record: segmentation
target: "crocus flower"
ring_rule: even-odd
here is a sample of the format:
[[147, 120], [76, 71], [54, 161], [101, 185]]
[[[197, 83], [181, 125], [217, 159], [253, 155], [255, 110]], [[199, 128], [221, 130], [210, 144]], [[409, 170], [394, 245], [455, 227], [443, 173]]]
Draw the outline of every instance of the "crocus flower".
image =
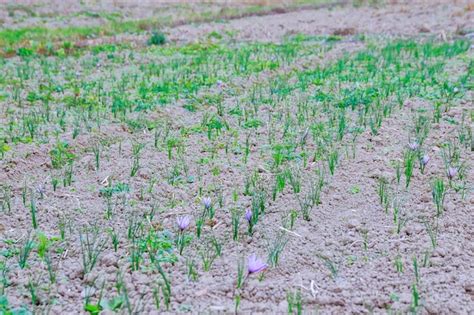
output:
[[430, 159], [431, 158], [427, 155], [424, 155], [421, 160], [422, 165], [425, 166], [427, 165]]
[[46, 189], [44, 185], [42, 184], [41, 184], [36, 188], [36, 192], [40, 194], [41, 198], [43, 198], [46, 191]]
[[447, 173], [447, 175], [450, 180], [452, 179], [456, 176], [458, 172], [457, 168], [451, 167], [449, 167]]
[[177, 218], [177, 223], [180, 230], [182, 231], [184, 230], [189, 226], [191, 219], [189, 216], [182, 216]]
[[264, 270], [269, 266], [265, 263], [254, 254], [252, 254], [248, 259], [248, 272], [249, 274], [256, 273], [260, 272]]
[[251, 221], [252, 217], [252, 211], [249, 209], [247, 209], [245, 213], [245, 219], [249, 222]]
[[202, 199], [202, 203], [206, 209], [210, 209], [212, 204], [212, 201], [210, 197], [206, 197]]
[[417, 151], [419, 147], [419, 144], [415, 141], [413, 142], [408, 144], [408, 147], [413, 151]]

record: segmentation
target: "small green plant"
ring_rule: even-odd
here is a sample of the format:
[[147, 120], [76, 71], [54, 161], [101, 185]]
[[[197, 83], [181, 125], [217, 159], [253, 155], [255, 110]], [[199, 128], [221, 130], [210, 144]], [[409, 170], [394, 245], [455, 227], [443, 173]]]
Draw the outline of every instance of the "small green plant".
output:
[[412, 299], [411, 308], [412, 312], [416, 314], [417, 310], [419, 306], [419, 300], [420, 298], [416, 283], [413, 283], [412, 288]]
[[8, 214], [11, 212], [12, 208], [12, 194], [11, 187], [9, 186], [0, 186], [0, 211], [4, 211]]
[[331, 175], [334, 175], [335, 169], [337, 165], [339, 157], [338, 151], [336, 150], [334, 150], [329, 154], [328, 159], [329, 170]]
[[56, 191], [59, 183], [59, 179], [54, 177], [51, 180], [51, 182], [53, 187], [53, 191]]
[[234, 303], [235, 307], [234, 305], [234, 311], [237, 315], [239, 307], [240, 306], [241, 298], [240, 294], [236, 294], [234, 298], [235, 302]]
[[24, 243], [20, 248], [18, 256], [18, 260], [20, 268], [23, 269], [27, 266], [27, 262], [30, 254], [33, 249], [35, 244], [33, 239], [28, 235]]
[[92, 150], [94, 154], [95, 162], [95, 166], [96, 170], [99, 170], [100, 166], [100, 156], [101, 148], [99, 144], [97, 144], [92, 147]]
[[406, 183], [405, 188], [408, 188], [413, 174], [413, 169], [415, 164], [416, 156], [416, 152], [411, 151], [413, 150], [407, 150], [404, 156], [404, 171]]
[[38, 283], [29, 279], [27, 286], [28, 290], [30, 294], [31, 300], [31, 304], [33, 305], [37, 305], [38, 300], [37, 291]]
[[272, 267], [276, 267], [278, 265], [280, 256], [285, 247], [289, 240], [287, 235], [283, 232], [277, 234], [270, 244], [269, 249], [268, 257], [268, 261]]
[[217, 257], [220, 257], [222, 254], [222, 244], [215, 235], [211, 235], [210, 239], [210, 243], [211, 243], [213, 247]]
[[197, 238], [200, 238], [201, 236], [202, 231], [202, 227], [204, 223], [205, 220], [204, 217], [200, 216], [195, 220], [196, 228], [196, 234]]
[[197, 270], [196, 264], [195, 264], [194, 260], [190, 259], [187, 259], [186, 262], [187, 269], [187, 273], [188, 279], [190, 279], [192, 281], [197, 281], [197, 280], [199, 276]]
[[208, 248], [205, 250], [201, 250], [199, 253], [201, 258], [204, 271], [209, 271], [214, 261], [217, 257], [217, 254], [213, 251]]
[[[163, 296], [163, 301], [167, 310], [169, 310], [169, 309], [171, 302], [171, 298], [172, 294], [171, 289], [171, 283], [165, 273], [159, 262], [155, 262], [155, 266], [159, 273], [162, 279], [162, 283], [159, 283], [159, 288], [161, 288], [162, 298]], [[153, 293], [156, 306], [157, 304], [157, 309], [160, 309], [159, 304], [160, 306], [159, 300], [160, 300], [158, 296], [158, 290]]]
[[238, 240], [239, 228], [242, 212], [237, 209], [232, 209], [231, 211], [232, 233], [232, 237], [234, 241], [237, 241]]
[[396, 259], [395, 257], [395, 260], [394, 264], [397, 272], [399, 273], [403, 273], [403, 263], [402, 259], [400, 255], [397, 255]]
[[166, 40], [165, 34], [160, 31], [153, 31], [147, 42], [149, 46], [154, 45], [161, 45], [165, 44]]
[[300, 193], [301, 189], [301, 173], [299, 169], [295, 168], [296, 169], [289, 169], [287, 173], [287, 176], [289, 183], [293, 190], [293, 193], [296, 194]]
[[424, 224], [431, 241], [432, 248], [434, 249], [437, 247], [438, 237], [438, 218], [435, 218], [435, 222], [433, 223], [428, 222], [430, 221], [425, 221]]
[[118, 235], [115, 231], [114, 229], [108, 229], [108, 233], [111, 239], [114, 251], [116, 252], [118, 251], [119, 239]]
[[289, 224], [290, 230], [292, 230], [294, 226], [294, 224], [298, 216], [298, 212], [296, 210], [292, 209], [289, 214], [290, 220]]
[[178, 228], [176, 240], [176, 245], [179, 251], [179, 254], [182, 255], [185, 247], [189, 245], [192, 240], [192, 235], [186, 233], [186, 229], [187, 229], [190, 223], [191, 218], [188, 216], [177, 217], [177, 222]]
[[79, 236], [80, 244], [82, 255], [82, 262], [84, 275], [88, 273], [93, 269], [97, 262], [99, 257], [106, 247], [106, 243], [100, 236], [98, 227], [92, 227], [90, 228], [86, 228], [80, 232]]
[[332, 260], [328, 257], [324, 255], [320, 254], [316, 254], [316, 255], [324, 264], [328, 269], [330, 272], [333, 279], [336, 279], [338, 275], [339, 270], [339, 266]]
[[278, 193], [279, 193], [283, 192], [284, 188], [285, 188], [287, 176], [287, 172], [281, 172], [277, 174], [275, 178], [275, 184], [272, 193], [272, 197], [273, 201], [275, 201]]
[[303, 313], [302, 310], [302, 297], [300, 289], [293, 292], [289, 291], [288, 290], [287, 294], [288, 314], [293, 314], [300, 315]]
[[401, 234], [400, 233], [402, 229], [405, 225], [407, 223], [408, 219], [405, 215], [404, 217], [402, 202], [398, 198], [393, 201], [392, 206], [393, 204], [393, 220], [397, 234]]
[[380, 204], [384, 207], [385, 212], [389, 211], [388, 210], [389, 202], [388, 185], [388, 181], [384, 178], [383, 177], [379, 178], [378, 192]]
[[134, 177], [137, 173], [140, 167], [140, 155], [142, 150], [145, 146], [144, 144], [138, 143], [134, 143], [132, 147], [132, 151], [133, 159], [132, 166], [130, 174], [131, 177]]
[[37, 212], [35, 196], [33, 192], [34, 191], [30, 191], [30, 211], [32, 222], [33, 229], [37, 229], [38, 225], [37, 223], [36, 212]]
[[397, 184], [398, 185], [400, 184], [401, 176], [401, 163], [399, 161], [395, 161], [395, 169]]
[[50, 154], [52, 166], [55, 169], [60, 169], [64, 166], [73, 162], [75, 158], [75, 156], [72, 152], [71, 148], [67, 142], [57, 142], [55, 146], [51, 149]]
[[241, 289], [244, 282], [244, 277], [245, 267], [244, 262], [241, 258], [238, 262], [237, 271], [236, 289]]
[[413, 257], [413, 266], [415, 277], [416, 282], [418, 285], [419, 281], [419, 275], [418, 262], [416, 257], [417, 256]]
[[436, 178], [432, 185], [432, 194], [433, 200], [436, 206], [437, 215], [438, 217], [442, 214], [443, 210], [444, 201], [446, 193], [446, 188], [442, 179]]
[[5, 156], [6, 152], [10, 151], [11, 150], [10, 146], [5, 143], [6, 142], [0, 141], [0, 157], [3, 159]]

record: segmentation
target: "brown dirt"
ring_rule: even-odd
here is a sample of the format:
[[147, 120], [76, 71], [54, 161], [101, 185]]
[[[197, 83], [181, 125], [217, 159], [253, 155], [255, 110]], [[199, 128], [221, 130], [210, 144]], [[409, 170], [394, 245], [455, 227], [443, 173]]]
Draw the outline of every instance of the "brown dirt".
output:
[[[223, 23], [207, 23], [186, 25], [163, 29], [170, 41], [182, 43], [198, 41], [206, 38], [209, 33], [216, 32], [224, 36], [239, 40], [274, 42], [281, 41], [283, 37], [296, 33], [304, 33], [310, 35], [343, 35], [364, 34], [378, 36], [411, 36], [415, 35], [436, 36], [442, 39], [446, 39], [474, 32], [474, 10], [470, 9], [468, 1], [430, 1], [429, 6], [424, 2], [406, 2], [401, 1], [397, 4], [378, 7], [355, 7], [348, 5], [311, 10], [311, 9], [280, 14], [247, 17], [240, 19], [233, 19]], [[119, 34], [115, 36], [81, 41], [78, 45], [83, 46], [114, 42], [133, 42], [143, 46], [146, 42], [149, 35], [135, 35]]]
[[412, 2], [380, 7], [365, 7], [356, 8], [349, 6], [316, 10], [308, 10], [301, 12], [291, 12], [286, 14], [247, 18], [243, 20], [234, 20], [227, 23], [213, 23], [200, 25], [184, 26], [170, 30], [170, 39], [184, 41], [196, 39], [213, 30], [223, 32], [228, 31], [237, 32], [237, 38], [247, 40], [279, 41], [284, 35], [295, 33], [305, 33], [313, 35], [346, 33], [353, 34], [366, 34], [392, 36], [409, 36], [424, 33], [441, 36], [443, 32], [447, 35], [453, 35], [456, 31], [463, 30], [470, 32], [474, 31], [474, 10], [468, 10], [467, 2], [441, 1], [430, 1], [429, 7], [424, 2]]
[[[400, 235], [395, 234], [392, 217], [384, 213], [377, 196], [377, 181], [381, 176], [394, 178], [391, 162], [401, 158], [414, 112], [429, 105], [417, 99], [411, 100], [384, 122], [377, 136], [372, 136], [368, 131], [360, 136], [356, 159], [344, 158], [323, 192], [322, 203], [312, 213], [312, 221], [298, 220], [278, 267], [267, 271], [262, 282], [255, 277], [248, 278], [242, 296], [241, 313], [281, 314], [287, 312], [287, 290], [302, 290], [304, 312], [331, 314], [387, 313], [388, 306], [403, 313], [408, 312], [413, 281], [412, 259], [416, 256], [421, 265], [425, 251], [430, 253], [430, 264], [420, 269], [419, 290], [423, 298], [421, 314], [471, 314], [474, 310], [474, 197], [471, 189], [464, 200], [457, 194], [447, 195], [445, 215], [440, 219], [438, 246], [432, 254], [430, 240], [421, 219], [434, 211], [429, 178], [445, 176], [438, 144], [456, 136], [456, 126], [444, 120], [432, 128], [425, 145], [432, 157], [424, 176], [416, 169], [410, 192], [402, 193], [403, 209], [408, 222]], [[155, 313], [151, 292], [159, 277], [151, 271], [131, 271], [126, 268], [128, 255], [125, 241], [115, 253], [109, 244], [95, 269], [83, 279], [81, 272], [80, 251], [77, 228], [88, 223], [95, 223], [104, 228], [112, 227], [125, 239], [130, 216], [147, 212], [155, 204], [159, 210], [152, 224], [174, 230], [176, 216], [187, 213], [195, 215], [202, 209], [197, 196], [198, 184], [173, 187], [165, 179], [172, 164], [163, 152], [152, 149], [153, 134], [145, 132], [132, 134], [117, 122], [72, 140], [71, 134], [65, 135], [79, 157], [75, 164], [74, 182], [70, 189], [51, 190], [50, 144], [35, 145], [25, 144], [17, 145], [0, 164], [0, 183], [11, 186], [15, 196], [10, 214], [0, 213], [0, 234], [2, 239], [22, 243], [31, 229], [29, 209], [22, 204], [21, 193], [25, 180], [30, 188], [45, 187], [45, 198], [37, 200], [39, 228], [48, 236], [58, 236], [60, 220], [69, 220], [66, 251], [56, 256], [58, 284], [49, 291], [38, 292], [40, 301], [55, 300], [50, 309], [39, 306], [40, 312], [59, 314], [83, 312], [83, 297], [90, 289], [96, 298], [103, 280], [107, 285], [107, 297], [117, 292], [113, 285], [121, 269], [131, 301], [138, 313]], [[198, 25], [186, 25], [166, 30], [171, 40], [184, 43], [204, 38], [211, 32], [236, 31], [235, 40], [264, 41], [279, 41], [286, 35], [294, 33], [351, 35], [358, 34], [401, 36], [437, 35], [451, 37], [460, 29], [474, 30], [474, 12], [464, 10], [466, 2], [387, 5], [381, 8], [344, 8], [312, 10]], [[234, 308], [233, 297], [238, 260], [255, 251], [264, 258], [268, 242], [279, 232], [283, 214], [299, 207], [293, 195], [287, 191], [275, 202], [270, 202], [265, 216], [252, 237], [244, 236], [245, 227], [242, 221], [242, 240], [232, 242], [229, 208], [232, 204], [232, 190], [243, 187], [245, 170], [240, 164], [240, 156], [230, 155], [218, 163], [223, 172], [217, 177], [210, 176], [210, 165], [204, 169], [204, 187], [218, 185], [223, 191], [224, 206], [217, 211], [217, 224], [214, 228], [206, 227], [205, 233], [215, 235], [224, 243], [222, 256], [215, 261], [210, 272], [201, 272], [196, 282], [187, 280], [184, 258], [180, 257], [171, 276], [173, 294], [170, 313], [184, 313], [188, 308], [191, 313], [232, 313]], [[117, 207], [117, 215], [113, 222], [104, 219], [104, 201], [98, 192], [105, 178], [116, 183], [128, 182], [133, 140], [149, 144], [143, 151], [141, 168], [133, 184], [134, 189], [124, 197], [129, 201]], [[32, 265], [26, 270], [12, 264], [9, 275], [10, 285], [6, 291], [11, 306], [30, 304], [27, 286], [29, 279], [43, 280], [48, 276], [39, 260], [31, 260]], [[178, 133], [181, 127], [199, 124], [203, 116], [170, 106], [149, 114], [155, 118], [172, 120], [172, 133]], [[204, 135], [190, 135], [186, 149], [191, 174], [199, 173], [193, 157], [205, 156], [202, 144], [207, 142]], [[99, 137], [110, 139], [110, 148], [102, 158], [100, 171], [94, 171], [94, 153], [85, 150]], [[473, 98], [472, 92], [446, 115], [459, 122], [464, 110], [473, 110]], [[335, 59], [345, 51], [354, 51], [361, 48], [358, 43], [342, 42], [327, 55]], [[474, 160], [472, 152], [464, 148], [462, 154], [467, 157], [467, 179], [471, 186], [474, 180]], [[158, 179], [150, 200], [139, 201], [140, 193], [154, 177]], [[263, 74], [244, 82], [225, 82], [243, 93], [246, 87], [267, 76]], [[340, 268], [334, 280], [319, 254], [329, 257]], [[253, 151], [248, 166], [250, 170], [264, 164]], [[402, 256], [405, 272], [397, 273], [393, 264], [398, 255]], [[244, 209], [250, 205], [250, 198], [244, 197], [236, 205]], [[364, 230], [367, 234], [368, 248], [364, 250]], [[314, 59], [311, 63], [324, 63], [328, 60]], [[309, 164], [308, 175], [317, 166]], [[237, 98], [229, 97], [226, 102], [233, 103]], [[176, 206], [169, 206], [170, 200], [175, 200]], [[0, 250], [8, 248], [2, 241]], [[259, 135], [254, 140], [264, 142]], [[202, 265], [196, 255], [196, 264]]]

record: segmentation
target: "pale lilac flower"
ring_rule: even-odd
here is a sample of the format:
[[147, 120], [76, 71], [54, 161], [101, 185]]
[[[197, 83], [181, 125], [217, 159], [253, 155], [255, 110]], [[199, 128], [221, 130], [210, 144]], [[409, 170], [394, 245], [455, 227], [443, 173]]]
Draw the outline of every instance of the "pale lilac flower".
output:
[[36, 188], [36, 192], [40, 194], [42, 200], [43, 196], [44, 197], [46, 190], [45, 186], [42, 184], [41, 184], [37, 187]]
[[409, 150], [416, 151], [417, 151], [419, 147], [419, 144], [415, 141], [413, 142], [408, 144], [408, 147], [411, 149]]
[[454, 167], [449, 167], [447, 171], [447, 175], [450, 180], [454, 178], [457, 174], [458, 173], [458, 169]]
[[424, 155], [421, 160], [422, 165], [425, 166], [427, 165], [430, 160], [430, 157], [428, 155]]
[[205, 209], [210, 209], [212, 205], [212, 201], [210, 197], [204, 197], [202, 200], [202, 204], [204, 205]]
[[249, 274], [256, 273], [260, 272], [264, 270], [269, 266], [265, 263], [254, 254], [252, 254], [248, 259], [248, 272]]
[[181, 231], [185, 230], [190, 224], [191, 218], [188, 216], [182, 216], [177, 218], [177, 222], [178, 226]]
[[245, 219], [249, 222], [251, 221], [252, 217], [252, 211], [249, 209], [247, 209], [245, 213]]

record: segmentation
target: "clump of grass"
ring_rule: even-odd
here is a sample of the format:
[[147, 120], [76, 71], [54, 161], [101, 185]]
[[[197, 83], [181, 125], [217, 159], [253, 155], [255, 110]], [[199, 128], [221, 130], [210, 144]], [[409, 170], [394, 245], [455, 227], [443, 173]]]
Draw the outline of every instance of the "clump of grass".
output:
[[330, 272], [333, 279], [336, 279], [338, 275], [339, 269], [339, 265], [334, 261], [330, 258], [322, 254], [317, 253], [316, 256], [317, 257], [321, 260], [328, 269]]
[[24, 243], [20, 248], [19, 252], [18, 261], [20, 268], [23, 269], [27, 266], [28, 259], [30, 254], [33, 249], [35, 244], [33, 238], [31, 238], [29, 234]]
[[389, 211], [388, 210], [389, 202], [388, 183], [387, 179], [386, 179], [382, 177], [378, 180], [379, 183], [378, 188], [378, 192], [380, 204], [384, 207], [385, 212]]
[[293, 292], [289, 291], [287, 293], [288, 313], [289, 314], [294, 314], [301, 315], [302, 313], [302, 298], [301, 291], [297, 290]]
[[231, 210], [231, 214], [232, 230], [232, 239], [237, 242], [239, 234], [239, 229], [242, 213], [243, 212], [235, 208]]
[[75, 156], [72, 152], [71, 148], [67, 142], [57, 142], [55, 146], [51, 149], [50, 154], [52, 167], [55, 169], [60, 169], [66, 165], [68, 164], [72, 164], [75, 158]]
[[405, 180], [406, 180], [405, 184], [405, 188], [408, 188], [410, 184], [412, 176], [413, 176], [413, 169], [415, 164], [417, 153], [411, 150], [407, 150], [404, 156], [404, 168]]
[[272, 267], [276, 267], [278, 265], [281, 253], [282, 253], [289, 240], [288, 236], [283, 232], [279, 232], [276, 236], [271, 242], [269, 245], [268, 254], [268, 261]]
[[432, 187], [432, 192], [433, 200], [436, 206], [437, 214], [438, 217], [442, 214], [445, 196], [446, 194], [446, 188], [443, 180], [438, 178], [433, 182]]
[[146, 146], [145, 145], [141, 143], [134, 143], [132, 147], [132, 153], [133, 159], [132, 166], [130, 174], [131, 177], [134, 177], [137, 173], [140, 167], [140, 158], [142, 149]]
[[426, 220], [424, 223], [425, 226], [428, 234], [430, 238], [432, 247], [434, 250], [437, 246], [438, 242], [438, 218], [435, 218], [435, 222], [432, 223]]
[[149, 38], [147, 42], [148, 46], [157, 45], [159, 46], [165, 44], [166, 40], [166, 37], [164, 33], [160, 31], [154, 31]]
[[38, 225], [36, 216], [37, 210], [35, 196], [33, 191], [31, 189], [30, 191], [30, 212], [32, 221], [32, 225], [34, 229], [37, 229]]
[[84, 275], [88, 273], [93, 269], [97, 262], [99, 257], [106, 247], [106, 243], [100, 235], [100, 231], [96, 226], [91, 228], [86, 228], [80, 232], [79, 237], [82, 255], [83, 271]]
[[395, 259], [394, 265], [397, 272], [399, 273], [403, 273], [403, 264], [402, 257], [399, 255], [397, 255]]
[[416, 283], [413, 283], [412, 288], [412, 299], [411, 308], [412, 312], [416, 314], [419, 307], [419, 300], [420, 298], [418, 289]]
[[10, 186], [0, 186], [0, 211], [3, 211], [9, 214], [11, 212], [12, 206], [12, 190]]

